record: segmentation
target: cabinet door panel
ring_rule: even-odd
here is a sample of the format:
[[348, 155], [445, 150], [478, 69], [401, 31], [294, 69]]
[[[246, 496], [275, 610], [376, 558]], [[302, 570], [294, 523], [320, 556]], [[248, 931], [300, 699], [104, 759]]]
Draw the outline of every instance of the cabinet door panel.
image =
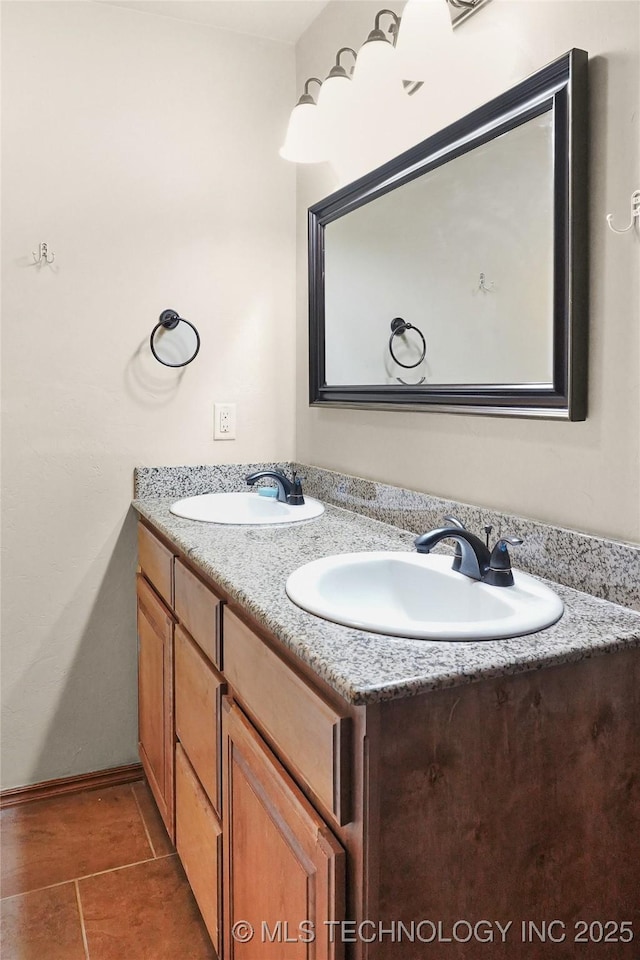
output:
[[220, 812], [219, 742], [220, 738], [220, 708], [224, 681], [193, 640], [181, 627], [177, 625], [175, 633], [175, 696], [176, 734], [212, 804]]
[[[223, 698], [223, 728], [225, 751], [225, 921], [224, 960], [338, 960], [343, 954], [342, 943], [332, 941], [330, 922], [344, 920], [344, 893], [345, 859], [344, 850], [236, 705]], [[231, 934], [238, 920], [249, 921], [254, 931], [251, 941], [244, 943]]]
[[221, 630], [220, 615], [222, 601], [216, 594], [177, 558], [175, 564], [175, 610], [178, 618], [207, 656], [218, 668], [222, 668], [221, 660], [220, 639]]
[[219, 952], [220, 885], [222, 848], [222, 828], [180, 744], [176, 744], [176, 847], [215, 949]]
[[151, 788], [168, 831], [173, 840], [173, 791], [174, 787], [173, 732], [173, 619], [142, 576], [138, 574], [137, 585], [138, 607], [137, 615], [138, 633], [138, 705], [139, 753]]

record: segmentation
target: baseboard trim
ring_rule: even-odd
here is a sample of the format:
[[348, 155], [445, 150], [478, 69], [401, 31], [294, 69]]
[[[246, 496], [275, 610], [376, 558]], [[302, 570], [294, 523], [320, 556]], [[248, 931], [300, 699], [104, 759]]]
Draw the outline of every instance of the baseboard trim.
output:
[[48, 798], [80, 792], [84, 790], [103, 788], [129, 783], [144, 778], [142, 764], [137, 763], [124, 766], [102, 770], [66, 778], [62, 778], [5, 790], [0, 792], [0, 809]]

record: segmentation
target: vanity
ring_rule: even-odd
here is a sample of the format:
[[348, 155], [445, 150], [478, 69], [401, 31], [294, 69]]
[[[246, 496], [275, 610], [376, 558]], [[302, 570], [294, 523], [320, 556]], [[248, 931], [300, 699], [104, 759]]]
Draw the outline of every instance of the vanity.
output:
[[[285, 580], [299, 566], [325, 555], [360, 550], [412, 551], [415, 533], [328, 503], [319, 484], [308, 492], [326, 501], [323, 515], [311, 521], [277, 528], [218, 526], [173, 516], [168, 508], [186, 489], [139, 486], [134, 506], [139, 515], [138, 597], [140, 757], [168, 832], [174, 842], [216, 950], [226, 960], [422, 957], [464, 958], [593, 957], [636, 958], [640, 928], [640, 726], [640, 614], [555, 583], [566, 609], [561, 620], [546, 631], [520, 638], [483, 642], [444, 643], [390, 637], [329, 623], [293, 605], [285, 593]], [[226, 489], [242, 489], [234, 476], [228, 476]]]

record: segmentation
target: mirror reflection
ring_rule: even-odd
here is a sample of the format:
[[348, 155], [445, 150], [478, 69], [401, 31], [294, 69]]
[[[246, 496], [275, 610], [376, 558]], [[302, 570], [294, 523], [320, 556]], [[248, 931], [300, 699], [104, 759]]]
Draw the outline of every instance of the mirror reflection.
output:
[[[553, 132], [550, 110], [366, 204], [325, 226], [325, 321], [327, 382], [336, 385], [413, 383], [456, 384], [551, 383], [553, 370]], [[389, 348], [390, 322], [397, 315], [417, 328], [396, 335]], [[415, 367], [423, 347], [418, 330], [426, 342], [425, 358]]]

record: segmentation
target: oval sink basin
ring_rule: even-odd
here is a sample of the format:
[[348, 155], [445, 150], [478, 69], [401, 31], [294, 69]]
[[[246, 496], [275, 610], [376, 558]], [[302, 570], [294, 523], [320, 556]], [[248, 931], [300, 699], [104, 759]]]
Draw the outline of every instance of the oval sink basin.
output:
[[489, 586], [452, 570], [452, 556], [383, 552], [372, 552], [332, 556], [308, 563], [292, 573], [286, 582], [286, 592], [293, 602], [307, 611], [325, 619], [351, 627], [394, 636], [419, 639], [463, 641], [499, 639], [532, 633], [554, 624], [563, 614], [563, 602], [553, 591], [532, 577], [514, 570], [514, 585], [510, 587]]
[[294, 506], [277, 501], [275, 497], [260, 496], [254, 491], [246, 492], [210, 493], [183, 499], [171, 505], [170, 512], [183, 518], [212, 523], [226, 524], [257, 525], [289, 524], [315, 518], [324, 512], [324, 505], [318, 501], [305, 496], [305, 504]]

